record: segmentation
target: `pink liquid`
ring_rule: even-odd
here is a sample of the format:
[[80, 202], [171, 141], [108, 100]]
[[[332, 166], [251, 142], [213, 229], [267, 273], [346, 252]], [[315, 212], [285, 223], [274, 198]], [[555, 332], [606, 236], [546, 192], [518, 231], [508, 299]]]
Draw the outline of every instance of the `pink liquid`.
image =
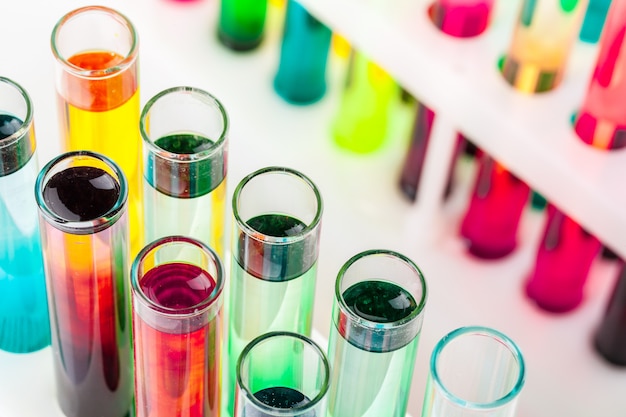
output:
[[583, 288], [593, 261], [601, 249], [601, 242], [582, 228], [580, 225], [549, 203], [547, 210], [548, 217], [543, 237], [539, 246], [534, 268], [527, 282], [526, 287], [527, 296], [537, 304], [542, 309], [553, 312], [565, 312], [576, 308], [583, 299]]
[[451, 36], [463, 38], [477, 36], [484, 32], [488, 25], [493, 7], [493, 0], [436, 0], [429, 9], [429, 15], [434, 24], [443, 32]]
[[[137, 417], [202, 417], [219, 415], [219, 395], [220, 389], [219, 378], [219, 313], [205, 325], [196, 325], [194, 319], [201, 322], [203, 318], [197, 318], [179, 321], [180, 325], [169, 329], [156, 329], [147, 324], [136, 312], [134, 318]], [[172, 315], [193, 313], [197, 306], [209, 298], [215, 287], [215, 281], [206, 271], [195, 265], [180, 263], [171, 263], [158, 266], [148, 271], [140, 280], [140, 286], [147, 297]]]
[[575, 131], [584, 142], [600, 149], [616, 149], [626, 146], [626, 1], [614, 1], [609, 9], [605, 26], [600, 40], [598, 56], [595, 69], [584, 101], [575, 121]]
[[465, 239], [469, 252], [477, 257], [487, 259], [496, 259], [506, 256], [514, 250], [517, 244], [517, 232], [520, 219], [529, 197], [530, 191], [529, 187], [486, 154], [482, 154], [479, 163], [479, 168], [470, 202], [462, 222], [460, 234]]

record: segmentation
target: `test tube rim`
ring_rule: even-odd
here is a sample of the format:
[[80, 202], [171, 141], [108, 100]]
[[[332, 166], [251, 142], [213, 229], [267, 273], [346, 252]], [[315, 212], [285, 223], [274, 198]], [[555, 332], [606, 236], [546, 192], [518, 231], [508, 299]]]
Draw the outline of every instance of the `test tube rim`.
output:
[[19, 94], [23, 97], [26, 104], [26, 115], [19, 129], [12, 134], [4, 138], [0, 139], [0, 149], [6, 148], [21, 140], [30, 128], [33, 118], [33, 107], [31, 98], [25, 89], [15, 81], [6, 77], [0, 76], [0, 83], [7, 84], [16, 89]]

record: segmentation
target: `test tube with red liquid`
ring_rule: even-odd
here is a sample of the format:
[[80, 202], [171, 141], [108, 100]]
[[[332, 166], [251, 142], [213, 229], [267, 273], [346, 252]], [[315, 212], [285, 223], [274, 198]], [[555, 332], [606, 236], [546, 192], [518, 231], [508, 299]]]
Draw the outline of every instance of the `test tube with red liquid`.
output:
[[488, 27], [494, 6], [495, 0], [435, 0], [428, 10], [429, 16], [435, 25], [443, 32], [454, 37], [465, 38], [477, 36], [484, 32]]
[[548, 203], [547, 210], [547, 219], [542, 238], [537, 253], [533, 269], [526, 283], [526, 292], [528, 297], [535, 302], [538, 307], [550, 312], [561, 313], [573, 310], [582, 302], [584, 294], [584, 288], [592, 263], [600, 251], [602, 245], [600, 241], [575, 221], [553, 205]]
[[529, 186], [507, 170], [499, 163], [486, 153], [482, 152], [472, 194], [461, 224], [460, 234], [465, 241], [469, 252], [474, 256], [485, 259], [495, 259], [503, 257], [511, 253], [517, 245], [517, 232], [519, 223], [530, 194]]
[[222, 304], [224, 277], [222, 264], [215, 251], [197, 239], [180, 236], [170, 236], [158, 239], [141, 250], [132, 266], [131, 276], [133, 308], [136, 412], [137, 417], [216, 417], [220, 415], [221, 374], [220, 367]]
[[67, 417], [99, 416], [104, 417], [126, 417], [131, 410], [133, 403], [133, 387], [130, 300], [127, 284], [129, 280], [127, 202], [128, 190], [126, 180], [120, 168], [105, 156], [87, 151], [76, 151], [63, 154], [50, 161], [39, 173], [35, 187], [35, 193], [39, 212], [52, 337], [52, 354], [58, 404]]
[[615, 0], [610, 7], [599, 43], [599, 50], [595, 68], [582, 105], [575, 118], [574, 127], [577, 134], [582, 141], [596, 148], [607, 150], [622, 148], [626, 146], [626, 10], [626, 1]]

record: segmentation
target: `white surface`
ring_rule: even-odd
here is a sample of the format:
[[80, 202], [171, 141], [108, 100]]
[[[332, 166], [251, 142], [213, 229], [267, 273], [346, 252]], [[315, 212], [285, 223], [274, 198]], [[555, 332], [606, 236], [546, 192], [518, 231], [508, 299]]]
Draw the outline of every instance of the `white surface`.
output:
[[[589, 342], [613, 282], [614, 264], [598, 262], [591, 273], [585, 304], [569, 315], [551, 316], [537, 310], [523, 298], [522, 283], [532, 263], [543, 216], [529, 211], [522, 225], [519, 250], [507, 259], [495, 262], [480, 262], [466, 256], [455, 233], [471, 176], [471, 166], [463, 167], [462, 184], [441, 211], [433, 200], [419, 207], [408, 204], [398, 192], [397, 180], [405, 144], [406, 125], [399, 125], [384, 149], [372, 155], [353, 155], [335, 148], [327, 132], [336, 107], [340, 83], [340, 62], [336, 59], [328, 95], [316, 105], [296, 108], [280, 100], [270, 85], [277, 63], [278, 25], [274, 24], [263, 46], [252, 54], [235, 54], [223, 49], [215, 42], [216, 0], [204, 0], [183, 4], [162, 0], [110, 0], [105, 3], [123, 12], [135, 23], [140, 34], [141, 104], [163, 88], [184, 84], [206, 89], [221, 99], [231, 118], [228, 190], [229, 199], [236, 183], [249, 172], [267, 165], [286, 165], [303, 171], [319, 186], [325, 202], [314, 325], [323, 337], [328, 335], [334, 280], [341, 265], [358, 251], [374, 248], [396, 249], [410, 257], [423, 269], [430, 291], [410, 399], [412, 415], [419, 416], [431, 350], [439, 338], [456, 327], [473, 324], [493, 326], [517, 340], [528, 362], [527, 384], [522, 395], [518, 417], [623, 417], [626, 413], [626, 370], [610, 368], [593, 353]], [[624, 162], [624, 153], [602, 156], [560, 136], [547, 134], [566, 130], [550, 119], [569, 112], [557, 104], [580, 93], [575, 87], [536, 99], [514, 95], [492, 74], [468, 83], [469, 74], [477, 74], [479, 66], [459, 56], [482, 56], [506, 40], [491, 38], [464, 43], [468, 50], [437, 37], [421, 24], [418, 12], [414, 26], [406, 24], [412, 17], [402, 7], [420, 11], [421, 1], [394, 0], [392, 12], [403, 19], [396, 29], [424, 35], [423, 51], [441, 57], [453, 54], [447, 70], [424, 64], [419, 71], [415, 68], [423, 55], [401, 52], [408, 60], [397, 72], [414, 92], [430, 98], [436, 110], [447, 109], [437, 135], [450, 137], [450, 123], [463, 123], [470, 135], [504, 161], [552, 199], [566, 202], [576, 211], [598, 210], [600, 215], [593, 228], [619, 241], [625, 219], [617, 215], [626, 191], [618, 189], [618, 165]], [[53, 25], [63, 14], [88, 1], [19, 0], [4, 4], [0, 36], [5, 42], [0, 61], [0, 73], [22, 84], [33, 97], [40, 159], [44, 163], [58, 152], [53, 60], [48, 41]], [[53, 396], [51, 353], [49, 348], [33, 354], [17, 355], [0, 352], [0, 417], [61, 416]], [[392, 2], [362, 0], [362, 5], [374, 5], [360, 23], [363, 27], [351, 24], [353, 34], [389, 60], [399, 56], [396, 47], [408, 46], [408, 37], [386, 48], [389, 38], [374, 37], [385, 21], [381, 6]], [[348, 0], [308, 0], [332, 20], [347, 22], [343, 14], [357, 4]], [[433, 178], [427, 189], [435, 196], [444, 178]], [[588, 176], [586, 180], [573, 169], [584, 160]], [[449, 77], [451, 85], [443, 89], [437, 80]], [[552, 153], [564, 156], [556, 162], [546, 163]], [[471, 98], [481, 85], [486, 89], [479, 98]], [[445, 155], [449, 148], [440, 142], [438, 154]], [[429, 161], [431, 175], [437, 174], [437, 164]], [[424, 226], [430, 226], [439, 233], [423, 233]], [[546, 129], [539, 139], [526, 138]], [[338, 10], [330, 16], [329, 5], [335, 4]], [[496, 145], [504, 137], [509, 146]], [[533, 116], [536, 124], [525, 122]]]

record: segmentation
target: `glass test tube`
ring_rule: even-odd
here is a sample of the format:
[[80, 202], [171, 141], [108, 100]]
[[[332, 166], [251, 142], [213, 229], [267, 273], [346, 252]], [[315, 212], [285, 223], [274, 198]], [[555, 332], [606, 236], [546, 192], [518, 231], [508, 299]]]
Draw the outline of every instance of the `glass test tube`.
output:
[[443, 32], [451, 36], [463, 38], [478, 36], [485, 31], [489, 24], [495, 0], [435, 0], [429, 8], [429, 15], [434, 24]]
[[548, 91], [558, 86], [563, 76], [572, 47], [578, 36], [584, 11], [588, 0], [522, 0], [518, 20], [515, 26], [510, 44], [501, 64], [501, 69], [504, 79], [516, 89], [525, 93], [535, 93]]
[[[257, 336], [270, 331], [290, 331], [309, 336], [311, 331], [322, 213], [322, 201], [320, 193], [313, 182], [300, 172], [284, 167], [267, 167], [256, 171], [243, 178], [235, 189], [233, 197], [233, 215], [232, 256], [230, 281], [228, 351], [230, 366], [228, 392], [232, 391], [235, 383], [236, 361], [246, 345]], [[229, 415], [233, 412], [233, 398], [229, 404]]]
[[594, 71], [580, 109], [575, 117], [574, 128], [577, 134], [582, 141], [596, 148], [607, 150], [622, 148], [626, 146], [626, 112], [624, 108], [626, 104], [626, 41], [626, 1], [614, 1], [609, 9], [604, 29], [599, 44], [599, 50]]
[[360, 52], [352, 49], [347, 70], [346, 81], [338, 111], [332, 124], [332, 132], [335, 142], [341, 147], [357, 153], [367, 153], [378, 149], [382, 145], [387, 134], [387, 129], [390, 113], [390, 107], [397, 96], [397, 85], [386, 71], [367, 58]]
[[195, 239], [181, 236], [170, 236], [153, 241], [139, 253], [133, 264], [131, 273], [133, 306], [134, 346], [137, 417], [171, 417], [175, 416], [200, 417], [219, 416], [221, 399], [220, 362], [222, 323], [222, 298], [224, 283], [224, 274], [221, 261], [216, 253], [205, 244]]
[[475, 417], [515, 417], [517, 404], [525, 382], [525, 362], [519, 347], [507, 336], [496, 330], [484, 327], [463, 327], [446, 334], [435, 346], [430, 359], [430, 371], [423, 402], [422, 417], [448, 417], [452, 416]]
[[331, 38], [331, 30], [313, 16], [298, 2], [294, 0], [287, 1], [278, 72], [274, 79], [274, 89], [283, 99], [293, 104], [310, 104], [322, 98], [326, 90], [326, 70]]
[[60, 19], [52, 31], [52, 49], [56, 62], [56, 85], [59, 121], [63, 151], [90, 150], [107, 156], [122, 168], [129, 185], [129, 199], [128, 204], [130, 232], [131, 258], [143, 247], [141, 141], [139, 135], [140, 100], [138, 70], [138, 38], [133, 24], [119, 12], [102, 6], [88, 6], [71, 11]]
[[553, 205], [548, 202], [547, 211], [547, 219], [542, 238], [538, 248], [533, 269], [526, 283], [526, 292], [528, 297], [544, 310], [552, 312], [567, 312], [577, 307], [583, 299], [583, 290], [592, 264], [601, 248], [601, 242], [572, 219], [559, 210]]
[[608, 362], [618, 366], [626, 366], [626, 264], [622, 258], [619, 262], [618, 272], [612, 293], [610, 295], [603, 314], [595, 331], [593, 340], [595, 351]]
[[48, 163], [38, 175], [35, 192], [39, 208], [43, 251], [52, 334], [53, 361], [58, 403], [67, 417], [99, 416], [104, 417], [126, 417], [133, 405], [133, 373], [130, 313], [130, 298], [127, 286], [129, 278], [127, 202], [128, 190], [126, 179], [120, 168], [110, 158], [88, 151], [75, 151], [60, 155]]
[[265, 23], [268, 4], [268, 0], [221, 0], [217, 33], [219, 41], [228, 48], [237, 51], [249, 51], [258, 47], [262, 41], [265, 29]]
[[190, 87], [175, 87], [160, 92], [145, 104], [140, 121], [140, 129], [144, 145], [144, 185], [145, 241], [150, 242], [165, 236], [182, 235], [200, 240], [216, 251], [220, 257], [224, 256], [224, 237], [228, 134], [228, 119], [226, 111], [217, 99], [205, 91]]
[[387, 250], [369, 250], [356, 255], [346, 262], [340, 270], [336, 281], [328, 353], [332, 372], [328, 403], [328, 417], [396, 417], [405, 416], [426, 301], [426, 283], [418, 267], [403, 255]]
[[479, 258], [488, 259], [498, 259], [511, 253], [517, 245], [517, 232], [520, 220], [527, 204], [530, 193], [528, 185], [518, 178], [487, 154], [483, 152], [478, 163], [478, 170], [470, 200], [462, 219], [460, 233], [466, 244], [469, 253]]
[[41, 244], [36, 203], [34, 197], [33, 190], [39, 169], [36, 151], [33, 105], [27, 92], [18, 84], [8, 78], [0, 77], [0, 350], [16, 353], [25, 353], [41, 349], [50, 343], [50, 334]]
[[326, 409], [326, 394], [328, 390], [330, 373], [328, 361], [324, 352], [314, 341], [300, 334], [291, 332], [268, 332], [256, 338], [248, 344], [240, 356], [237, 365], [236, 403], [234, 417], [324, 417]]
[[599, 40], [604, 27], [607, 13], [612, 1], [613, 0], [589, 0], [587, 8], [584, 17], [579, 36], [582, 41], [590, 43], [597, 43]]

